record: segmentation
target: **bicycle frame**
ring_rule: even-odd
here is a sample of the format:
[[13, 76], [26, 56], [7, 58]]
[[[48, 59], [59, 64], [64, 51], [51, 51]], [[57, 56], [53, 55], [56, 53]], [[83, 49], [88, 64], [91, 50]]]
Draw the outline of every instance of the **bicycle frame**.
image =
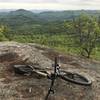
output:
[[[59, 72], [58, 74], [59, 70], [60, 67], [57, 68], [57, 66], [59, 66], [57, 62], [57, 57], [55, 57], [54, 72], [50, 74], [52, 75], [47, 77], [50, 79], [51, 79], [51, 84], [47, 94], [45, 100], [48, 100], [48, 98], [51, 92], [52, 93], [54, 94], [54, 90], [53, 87], [55, 80], [58, 76]], [[58, 69], [58, 73], [57, 71]]]
[[[92, 82], [92, 81], [85, 77], [77, 73], [68, 72], [60, 70], [60, 67], [57, 61], [57, 57], [55, 57], [55, 62], [53, 68], [54, 66], [54, 70], [52, 74], [51, 72], [51, 75], [47, 75], [48, 78], [51, 79], [51, 84], [47, 94], [45, 100], [48, 100], [48, 98], [51, 92], [52, 93], [54, 94], [54, 91], [53, 86], [56, 78], [58, 77], [66, 81], [68, 81], [75, 84], [87, 86], [91, 86]], [[67, 77], [66, 77], [61, 73], [64, 72]], [[78, 80], [81, 79], [80, 81]]]

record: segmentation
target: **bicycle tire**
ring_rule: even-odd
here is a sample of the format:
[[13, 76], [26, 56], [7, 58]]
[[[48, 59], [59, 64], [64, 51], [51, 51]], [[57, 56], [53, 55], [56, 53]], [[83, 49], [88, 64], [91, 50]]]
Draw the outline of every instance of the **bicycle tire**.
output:
[[90, 86], [92, 83], [92, 81], [86, 77], [77, 73], [75, 73], [64, 71], [60, 71], [61, 74], [59, 74], [59, 77], [66, 81], [68, 81], [72, 83], [78, 84], [79, 85]]

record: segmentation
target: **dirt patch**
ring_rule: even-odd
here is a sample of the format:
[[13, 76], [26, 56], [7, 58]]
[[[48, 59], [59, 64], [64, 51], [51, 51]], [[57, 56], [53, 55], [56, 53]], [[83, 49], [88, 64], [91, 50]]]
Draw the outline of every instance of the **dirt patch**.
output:
[[15, 60], [17, 57], [18, 59], [18, 57], [17, 53], [11, 52], [6, 52], [8, 53], [1, 54], [0, 57], [0, 62], [7, 62]]

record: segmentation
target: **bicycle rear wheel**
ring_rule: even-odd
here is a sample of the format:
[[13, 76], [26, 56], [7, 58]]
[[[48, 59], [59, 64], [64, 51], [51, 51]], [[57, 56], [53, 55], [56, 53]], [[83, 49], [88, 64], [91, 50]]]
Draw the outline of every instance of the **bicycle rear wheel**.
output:
[[60, 76], [63, 80], [71, 82], [79, 85], [90, 86], [92, 84], [91, 80], [84, 76], [77, 73], [75, 73], [64, 71], [60, 71], [59, 78]]

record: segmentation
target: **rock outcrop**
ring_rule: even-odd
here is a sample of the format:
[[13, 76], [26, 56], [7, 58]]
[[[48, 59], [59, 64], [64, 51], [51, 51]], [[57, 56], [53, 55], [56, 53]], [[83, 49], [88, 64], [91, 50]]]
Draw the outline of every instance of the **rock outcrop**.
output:
[[[44, 100], [50, 85], [50, 80], [47, 79], [45, 75], [45, 73], [43, 74], [42, 72], [50, 72], [52, 71], [52, 67], [51, 67], [54, 62], [53, 61], [54, 57], [60, 55], [60, 61], [61, 67], [62, 69], [74, 72], [77, 72], [81, 74], [86, 76], [91, 79], [93, 84], [89, 87], [81, 86], [67, 82], [64, 81], [60, 79], [57, 79], [54, 86], [55, 92], [55, 94], [51, 94], [49, 98], [49, 100], [100, 100], [100, 63], [99, 61], [97, 62], [86, 59], [81, 58], [69, 55], [62, 54], [55, 51], [49, 48], [35, 44], [24, 44], [13, 42], [1, 42], [0, 45], [0, 100]], [[30, 75], [17, 75], [14, 73], [13, 66], [16, 64], [25, 64], [30, 65], [32, 66], [34, 70], [34, 74]]]

